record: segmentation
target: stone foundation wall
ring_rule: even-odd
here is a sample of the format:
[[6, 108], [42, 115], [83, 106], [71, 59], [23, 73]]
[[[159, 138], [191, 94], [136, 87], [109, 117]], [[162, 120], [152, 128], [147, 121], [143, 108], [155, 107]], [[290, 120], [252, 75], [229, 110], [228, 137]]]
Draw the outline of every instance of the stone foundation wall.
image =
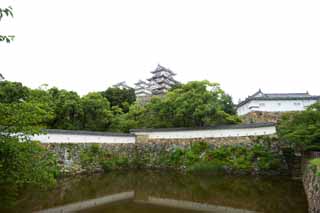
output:
[[268, 112], [254, 111], [242, 116], [240, 116], [244, 124], [245, 123], [253, 123], [268, 122], [272, 122], [277, 123], [280, 119], [283, 112]]
[[[132, 165], [145, 168], [163, 168], [167, 165], [162, 163], [170, 158], [173, 151], [178, 148], [185, 149], [190, 148], [194, 143], [205, 142], [208, 144], [210, 149], [214, 149], [223, 146], [236, 145], [245, 146], [250, 148], [253, 144], [260, 143], [267, 143], [271, 150], [274, 152], [282, 154], [279, 144], [276, 138], [264, 137], [235, 137], [231, 138], [182, 139], [156, 139], [140, 138], [139, 142], [134, 144], [92, 144], [88, 143], [72, 144], [68, 144], [64, 143], [60, 144], [55, 143], [51, 144], [44, 144], [48, 149], [57, 155], [61, 169], [65, 173], [69, 173], [73, 174], [85, 172], [87, 171], [83, 166], [81, 160], [81, 154], [84, 150], [88, 150], [93, 145], [104, 151], [108, 155], [110, 159], [126, 159]], [[92, 167], [97, 167], [93, 169], [98, 171], [102, 170], [99, 166], [98, 162], [92, 162]], [[94, 158], [96, 154], [92, 156]]]
[[256, 142], [260, 140], [265, 140], [265, 138], [267, 138], [272, 141], [276, 141], [278, 140], [276, 135], [272, 135], [270, 136], [253, 136], [233, 137], [212, 138], [193, 138], [187, 139], [189, 138], [183, 139], [153, 139], [149, 138], [146, 136], [137, 136], [137, 143], [144, 144], [148, 143], [153, 144], [172, 144], [189, 145], [193, 143], [201, 142], [205, 142], [213, 146], [218, 147], [226, 145], [247, 144], [255, 143]]
[[308, 198], [309, 210], [310, 213], [319, 213], [320, 211], [320, 177], [319, 175], [320, 171], [320, 167], [319, 167], [308, 165], [304, 170], [303, 181], [305, 192]]

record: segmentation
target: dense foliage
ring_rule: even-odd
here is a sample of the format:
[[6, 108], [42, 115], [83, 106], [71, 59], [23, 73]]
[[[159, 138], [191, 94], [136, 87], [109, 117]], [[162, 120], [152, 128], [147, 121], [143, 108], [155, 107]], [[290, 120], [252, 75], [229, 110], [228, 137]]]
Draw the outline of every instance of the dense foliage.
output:
[[[40, 103], [28, 102], [28, 96], [25, 92], [25, 88], [18, 84], [9, 89], [13, 85], [2, 83], [3, 89], [0, 93], [1, 98], [0, 101], [0, 188], [2, 192], [0, 198], [0, 203], [4, 205], [10, 201], [14, 201], [18, 191], [23, 186], [31, 184], [39, 186], [50, 186], [54, 184], [58, 173], [57, 161], [54, 155], [50, 153], [38, 143], [30, 140], [29, 136], [40, 132], [43, 123], [50, 119], [51, 114], [47, 112], [46, 107]], [[3, 90], [7, 95], [3, 96]]]
[[260, 142], [256, 141], [255, 143], [247, 145], [234, 145], [217, 147], [213, 147], [204, 142], [196, 142], [189, 146], [183, 147], [173, 146], [168, 150], [159, 150], [158, 154], [142, 153], [137, 150], [130, 153], [130, 156], [126, 155], [122, 156], [114, 155], [109, 152], [98, 144], [86, 147], [80, 152], [81, 167], [88, 172], [93, 172], [98, 168], [102, 169], [106, 171], [130, 168], [170, 168], [192, 172], [196, 172], [250, 174], [259, 174], [270, 173], [270, 171], [275, 171], [280, 172], [283, 164], [283, 159], [277, 150], [273, 150], [268, 142], [273, 139], [267, 138], [261, 138]]
[[320, 149], [320, 102], [310, 106], [307, 110], [300, 112], [292, 112], [284, 114], [281, 119], [278, 125], [278, 133], [281, 138], [288, 143], [293, 145], [296, 148], [301, 150], [304, 149], [308, 149], [308, 147], [312, 147]]
[[235, 123], [240, 121], [235, 112], [231, 97], [224, 92], [217, 84], [206, 81], [195, 81], [180, 85], [172, 89], [163, 96], [154, 96], [151, 101], [143, 105], [135, 101], [136, 98], [133, 89], [121, 89], [112, 87], [102, 92], [93, 92], [81, 97], [76, 92], [63, 90], [57, 88], [43, 89], [30, 89], [24, 86], [20, 83], [5, 81], [0, 84], [0, 99], [5, 103], [19, 102], [21, 104], [23, 101], [29, 103], [31, 108], [39, 106], [49, 116], [41, 123], [48, 128], [55, 129], [84, 130], [101, 131], [127, 132], [132, 128], [137, 128], [178, 127], [196, 127]]
[[129, 89], [123, 89], [111, 87], [106, 90], [102, 92], [101, 91], [102, 96], [106, 98], [110, 102], [110, 106], [113, 107], [118, 107], [125, 113], [129, 111], [129, 106], [134, 103], [136, 99], [135, 92], [133, 88]]
[[135, 128], [144, 127], [148, 128], [181, 127], [196, 127], [209, 126], [221, 124], [231, 124], [240, 122], [240, 120], [235, 114], [234, 106], [230, 96], [226, 94], [218, 85], [207, 81], [193, 81], [170, 90], [167, 94], [162, 97], [153, 97], [150, 102], [143, 106], [138, 104], [132, 105], [128, 113], [124, 114], [118, 121], [118, 127], [124, 131], [126, 131], [131, 128]]

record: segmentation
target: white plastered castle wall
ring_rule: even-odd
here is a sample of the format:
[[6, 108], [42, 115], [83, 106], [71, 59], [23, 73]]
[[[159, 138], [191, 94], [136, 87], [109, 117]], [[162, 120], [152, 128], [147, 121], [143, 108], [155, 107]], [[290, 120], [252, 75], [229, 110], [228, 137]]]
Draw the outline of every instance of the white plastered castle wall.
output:
[[237, 114], [240, 115], [244, 115], [252, 111], [276, 112], [297, 111], [302, 111], [304, 110], [309, 106], [317, 102], [316, 100], [252, 100], [245, 104], [240, 107], [237, 108]]
[[150, 132], [137, 132], [133, 133], [137, 135], [146, 135], [151, 139], [180, 139], [203, 138], [212, 138], [231, 137], [254, 136], [267, 135], [271, 135], [276, 133], [276, 129], [275, 126], [269, 126], [265, 127], [248, 128], [236, 129], [218, 129], [196, 130], [174, 131], [155, 131], [157, 130]]

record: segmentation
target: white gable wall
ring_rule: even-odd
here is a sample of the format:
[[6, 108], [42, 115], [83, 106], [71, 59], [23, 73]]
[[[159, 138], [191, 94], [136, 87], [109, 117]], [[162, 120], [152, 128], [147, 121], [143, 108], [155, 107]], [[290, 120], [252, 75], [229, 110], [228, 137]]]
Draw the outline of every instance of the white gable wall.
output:
[[252, 100], [237, 109], [237, 114], [240, 115], [244, 115], [252, 111], [277, 112], [296, 111], [300, 111], [304, 110], [309, 106], [317, 102], [316, 100]]
[[146, 136], [151, 139], [181, 139], [204, 138], [212, 138], [233, 137], [252, 136], [267, 135], [271, 135], [276, 134], [276, 126], [261, 126], [259, 127], [238, 128], [216, 129], [210, 129], [188, 130], [171, 130], [165, 131], [161, 130], [147, 131], [143, 131], [133, 132], [133, 135], [115, 135], [117, 136], [109, 135], [97, 135], [87, 134], [65, 133], [51, 133], [40, 135], [34, 136], [30, 139], [38, 141], [42, 143], [77, 143], [75, 144], [84, 143], [101, 143], [118, 144], [136, 143], [136, 137], [141, 135]]
[[212, 138], [231, 137], [252, 136], [267, 135], [271, 135], [276, 133], [276, 129], [275, 126], [269, 126], [265, 127], [248, 128], [234, 129], [216, 129], [200, 130], [196, 130], [174, 131], [165, 131], [141, 132], [137, 132], [133, 134], [140, 135], [146, 135], [151, 139], [179, 139], [202, 138]]
[[135, 136], [114, 136], [102, 135], [98, 135], [70, 134], [65, 134], [49, 133], [45, 135], [40, 135], [34, 136], [33, 135], [32, 140], [40, 141], [42, 143], [135, 143]]

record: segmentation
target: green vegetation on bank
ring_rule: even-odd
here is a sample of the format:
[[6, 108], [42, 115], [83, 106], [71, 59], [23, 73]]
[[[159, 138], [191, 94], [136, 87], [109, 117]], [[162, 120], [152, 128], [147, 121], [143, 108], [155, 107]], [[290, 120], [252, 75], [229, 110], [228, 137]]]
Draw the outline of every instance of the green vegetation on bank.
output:
[[0, 93], [0, 189], [2, 192], [0, 198], [0, 202], [9, 203], [10, 200], [14, 201], [20, 189], [27, 185], [34, 185], [38, 187], [49, 187], [54, 185], [56, 177], [58, 176], [59, 170], [56, 157], [46, 149], [38, 143], [30, 140], [29, 136], [39, 133], [43, 123], [52, 116], [51, 114], [46, 111], [46, 106], [40, 103], [34, 103], [23, 98], [23, 87], [22, 90], [16, 91], [15, 98], [11, 97], [2, 97], [3, 93]]
[[193, 172], [225, 173], [248, 174], [260, 174], [267, 173], [271, 171], [280, 171], [283, 161], [282, 157], [277, 150], [272, 150], [271, 145], [267, 143], [268, 139], [260, 138], [260, 142], [244, 145], [244, 144], [215, 147], [204, 142], [195, 142], [190, 146], [182, 147], [176, 146], [172, 146], [170, 150], [165, 151], [163, 147], [156, 151], [154, 150], [150, 153], [146, 150], [142, 151], [130, 150], [130, 158], [127, 153], [123, 155], [115, 155], [104, 149], [100, 144], [95, 144], [82, 149], [80, 153], [80, 163], [82, 168], [87, 172], [95, 172], [99, 168], [105, 171], [133, 168], [165, 168]]
[[307, 110], [299, 112], [293, 112], [285, 113], [282, 117], [278, 125], [277, 130], [279, 136], [282, 141], [287, 143], [291, 145], [296, 149], [302, 151], [320, 150], [320, 101], [319, 103], [314, 104], [307, 108]]

